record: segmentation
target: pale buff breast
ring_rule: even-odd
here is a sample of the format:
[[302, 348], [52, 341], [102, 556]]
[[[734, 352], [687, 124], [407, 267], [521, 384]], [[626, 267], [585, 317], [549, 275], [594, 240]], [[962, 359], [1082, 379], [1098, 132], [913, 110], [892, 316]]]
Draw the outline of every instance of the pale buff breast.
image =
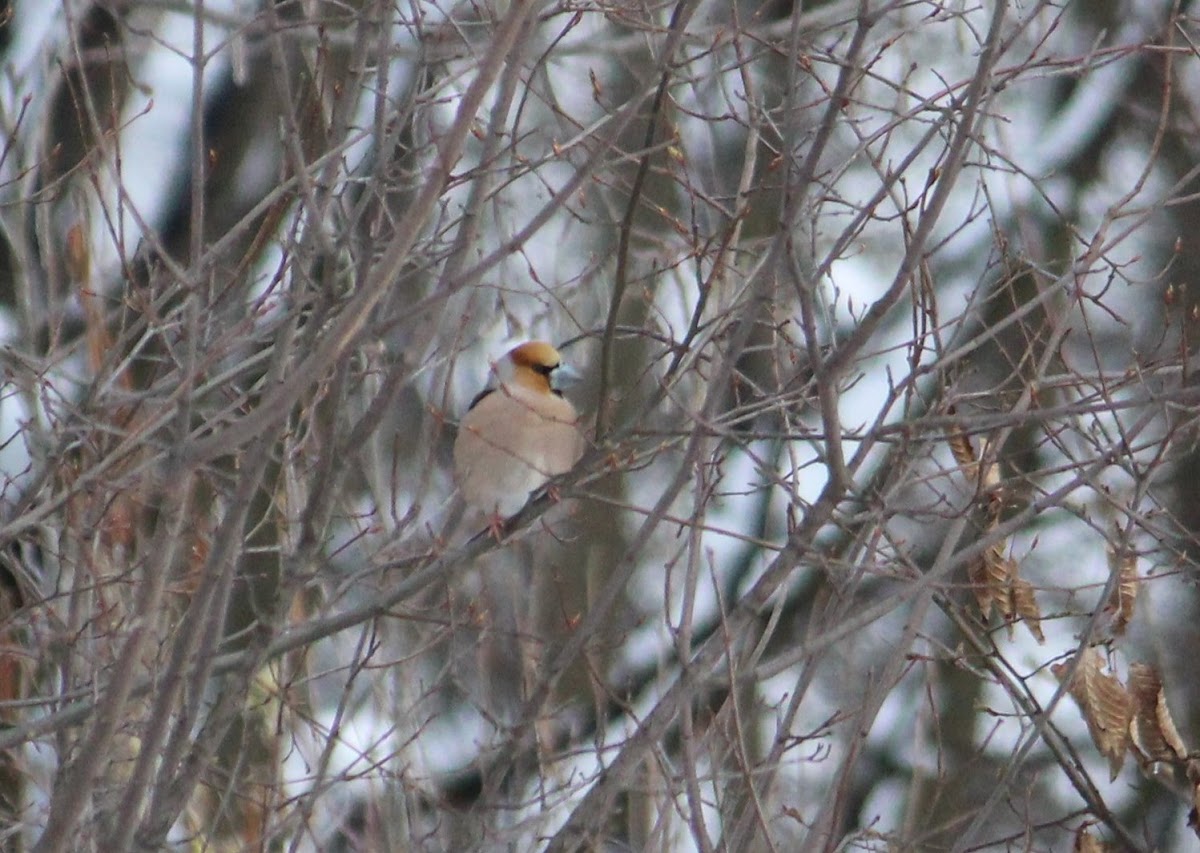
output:
[[519, 511], [532, 493], [553, 477], [569, 471], [582, 455], [585, 443], [577, 425], [577, 412], [568, 400], [553, 394], [541, 394], [516, 386], [506, 386], [485, 396], [463, 417], [454, 448], [459, 484], [466, 502], [483, 511], [509, 517]]

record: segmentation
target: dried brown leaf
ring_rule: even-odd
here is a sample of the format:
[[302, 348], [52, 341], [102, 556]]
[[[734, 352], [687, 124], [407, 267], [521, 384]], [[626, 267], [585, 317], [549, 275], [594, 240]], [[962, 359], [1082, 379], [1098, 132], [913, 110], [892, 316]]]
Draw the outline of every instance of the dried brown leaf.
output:
[[993, 587], [989, 582], [987, 560], [983, 557], [972, 562], [968, 567], [968, 578], [982, 617], [985, 621], [989, 617], [993, 602]]
[[974, 476], [974, 465], [976, 460], [973, 448], [965, 432], [960, 427], [953, 427], [947, 435], [947, 442], [954, 458], [965, 473], [972, 477]]
[[1116, 850], [1112, 845], [1092, 835], [1087, 827], [1080, 827], [1075, 836], [1073, 848], [1073, 853], [1109, 853]]
[[1016, 561], [1005, 555], [1003, 544], [998, 544], [985, 552], [984, 556], [969, 568], [969, 577], [981, 614], [985, 620], [989, 618], [993, 606], [1011, 630], [1016, 622], [1023, 621], [1038, 642], [1044, 642], [1044, 635], [1040, 627], [1041, 616], [1032, 585], [1019, 577], [1019, 567]]
[[[968, 567], [968, 576], [982, 617], [987, 621], [994, 607], [1009, 627], [1010, 636], [1015, 622], [1023, 621], [1040, 644], [1045, 638], [1040, 626], [1041, 615], [1032, 585], [1019, 577], [1019, 568], [1016, 562], [1006, 555], [1006, 543], [1002, 541], [994, 544], [977, 560]], [[968, 437], [960, 427], [954, 427], [947, 433], [947, 442], [964, 475], [970, 479], [975, 479], [980, 489], [989, 495], [987, 503], [987, 532], [995, 531], [1000, 522], [1003, 507], [999, 492], [1000, 484], [999, 466], [993, 462], [983, 463], [988, 454], [986, 445], [982, 457], [977, 457]]]
[[1132, 619], [1139, 586], [1139, 580], [1136, 555], [1130, 549], [1109, 549], [1108, 555], [1110, 571], [1118, 575], [1118, 579], [1104, 608], [1115, 614], [1113, 629], [1115, 634], [1122, 635]]
[[1158, 703], [1162, 691], [1161, 680], [1156, 669], [1147, 663], [1135, 662], [1129, 666], [1128, 691], [1133, 701], [1133, 718], [1129, 729], [1134, 746], [1150, 761], [1172, 760], [1177, 757], [1173, 748], [1168, 744], [1158, 723]]
[[[1010, 634], [1015, 621], [1026, 621], [1031, 632], [1039, 642], [1045, 641], [1040, 626], [1040, 614], [1031, 585], [1019, 578], [1017, 564], [1006, 555], [1006, 543], [1002, 541], [994, 544], [977, 560], [968, 567], [968, 575], [982, 618], [988, 620], [994, 607], [1009, 627]], [[969, 439], [961, 428], [955, 426], [947, 433], [947, 442], [964, 475], [989, 495], [987, 502], [987, 532], [995, 531], [1000, 522], [1003, 506], [999, 494], [1000, 481], [999, 466], [993, 462], [983, 463], [988, 455], [986, 445], [982, 457], [977, 457]]]
[[[1125, 752], [1130, 743], [1130, 724], [1133, 717], [1134, 701], [1117, 678], [1104, 672], [1105, 659], [1097, 648], [1091, 647], [1084, 652], [1068, 691], [1079, 705], [1093, 740], [1100, 751], [1108, 760], [1111, 778], [1115, 779], [1123, 764]], [[1051, 671], [1061, 680], [1066, 676], [1069, 665], [1064, 663], [1053, 666]]]
[[1023, 622], [1039, 644], [1046, 642], [1040, 626], [1040, 610], [1037, 604], [1032, 584], [1022, 578], [1014, 577], [1011, 590], [1012, 607], [1015, 613], [1015, 617]]
[[981, 460], [987, 458], [986, 445], [983, 453], [977, 457], [969, 438], [960, 427], [952, 427], [947, 435], [947, 442], [954, 458], [966, 478], [980, 487], [981, 491], [987, 492], [995, 490], [1000, 484], [999, 466], [994, 462], [981, 465]]
[[1094, 647], [1085, 652], [1085, 659], [1079, 670], [1082, 677], [1086, 703], [1085, 715], [1095, 743], [1109, 763], [1111, 779], [1115, 779], [1121, 768], [1129, 741], [1129, 727], [1133, 711], [1133, 701], [1117, 678], [1103, 671], [1103, 655]]
[[[997, 544], [986, 551], [981, 562], [981, 580], [987, 591], [989, 602], [995, 605], [1004, 621], [1010, 621], [1013, 613], [1009, 592], [1010, 585], [1017, 572], [1017, 565], [1005, 555], [1003, 544]], [[985, 619], [990, 615], [990, 609], [981, 608]]]
[[1159, 730], [1166, 743], [1180, 760], [1187, 760], [1188, 751], [1174, 723], [1166, 702], [1165, 693], [1160, 689], [1157, 700], [1155, 711]]

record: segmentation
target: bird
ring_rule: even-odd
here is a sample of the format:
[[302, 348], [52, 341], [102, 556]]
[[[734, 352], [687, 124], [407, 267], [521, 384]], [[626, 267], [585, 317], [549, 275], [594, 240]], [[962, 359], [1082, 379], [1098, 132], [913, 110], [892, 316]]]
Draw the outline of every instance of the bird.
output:
[[584, 453], [585, 443], [576, 409], [561, 391], [578, 380], [580, 375], [564, 362], [556, 348], [545, 341], [535, 340], [519, 344], [492, 366], [497, 383], [478, 394], [461, 420], [453, 451], [456, 482], [467, 504], [487, 514], [491, 531], [498, 540], [503, 521], [519, 512], [532, 493], [557, 476], [571, 470]]

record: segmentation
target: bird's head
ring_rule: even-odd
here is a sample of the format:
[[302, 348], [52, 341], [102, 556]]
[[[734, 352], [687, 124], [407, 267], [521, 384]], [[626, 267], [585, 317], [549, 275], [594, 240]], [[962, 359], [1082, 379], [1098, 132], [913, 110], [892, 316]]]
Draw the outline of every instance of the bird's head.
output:
[[558, 351], [549, 343], [542, 341], [530, 341], [515, 347], [496, 365], [497, 374], [502, 384], [521, 386], [539, 393], [556, 393], [579, 380], [579, 374], [563, 361]]

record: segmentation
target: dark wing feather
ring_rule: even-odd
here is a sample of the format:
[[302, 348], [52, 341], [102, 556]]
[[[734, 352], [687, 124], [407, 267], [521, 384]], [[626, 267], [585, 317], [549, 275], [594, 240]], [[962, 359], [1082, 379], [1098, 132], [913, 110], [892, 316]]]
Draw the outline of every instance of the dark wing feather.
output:
[[468, 412], [475, 408], [481, 401], [489, 395], [495, 392], [496, 389], [492, 388], [485, 388], [474, 397], [469, 405], [467, 410]]

